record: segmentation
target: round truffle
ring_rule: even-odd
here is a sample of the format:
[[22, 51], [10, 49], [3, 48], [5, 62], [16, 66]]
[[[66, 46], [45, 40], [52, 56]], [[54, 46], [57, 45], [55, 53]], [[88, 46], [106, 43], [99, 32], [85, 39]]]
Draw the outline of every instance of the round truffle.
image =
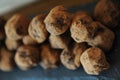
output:
[[[100, 0], [96, 6], [94, 12], [95, 19], [101, 22], [102, 24], [106, 25], [106, 27], [113, 29], [114, 27], [115, 29], [116, 25], [117, 27], [120, 22], [120, 9], [118, 8], [116, 3], [112, 1], [114, 1], [115, 0], [110, 1], [112, 0]], [[118, 1], [120, 0], [116, 0]]]
[[14, 69], [15, 65], [14, 60], [14, 56], [13, 52], [10, 51], [3, 47], [0, 49], [0, 70], [7, 72], [12, 71]]
[[89, 38], [87, 42], [88, 42], [88, 44], [92, 46], [96, 46], [102, 49], [103, 51], [108, 52], [111, 48], [113, 44], [115, 37], [114, 31], [113, 33], [110, 29], [109, 29], [103, 25], [99, 22], [94, 22], [93, 21], [92, 26], [95, 27], [93, 30], [91, 37], [92, 38]]
[[93, 21], [91, 17], [88, 13], [84, 12], [78, 12], [74, 15], [72, 23], [70, 28], [71, 36], [77, 43], [86, 42], [88, 38], [89, 32], [88, 30], [90, 25]]
[[60, 63], [60, 57], [59, 56], [61, 51], [62, 50], [52, 49], [49, 44], [43, 44], [41, 47], [41, 53], [40, 58], [41, 56], [41, 60], [40, 64], [43, 69], [53, 69], [58, 67]]
[[54, 35], [60, 35], [67, 31], [67, 30], [69, 27], [71, 23], [71, 15], [64, 6], [59, 5], [59, 6], [54, 7], [49, 13], [45, 19], [44, 21], [46, 26], [47, 31], [51, 34]]
[[88, 49], [83, 52], [80, 58], [81, 63], [83, 67], [86, 72], [87, 73], [93, 75], [99, 75], [100, 72], [109, 68], [109, 66], [108, 62], [107, 62], [103, 51], [100, 49], [96, 47], [92, 47]]
[[86, 43], [78, 43], [80, 44], [76, 43], [73, 45], [71, 45], [73, 46], [67, 49], [69, 50], [64, 49], [61, 54], [60, 57], [61, 62], [67, 69], [74, 70], [80, 67], [80, 57], [83, 52], [87, 49], [87, 47]]
[[29, 19], [25, 16], [21, 14], [16, 14], [12, 16], [7, 22], [5, 26], [5, 31], [7, 38], [8, 38], [12, 40], [18, 40], [24, 38], [22, 37], [28, 34], [28, 33]]
[[38, 50], [38, 49], [32, 46], [22, 45], [24, 46], [20, 46], [17, 50], [17, 51], [15, 55], [15, 61], [18, 67], [22, 70], [27, 70], [31, 68], [35, 67], [39, 64], [40, 60], [40, 54]]
[[61, 35], [50, 35], [49, 37], [49, 41], [51, 45], [52, 48], [59, 49], [63, 49], [67, 48], [67, 47], [71, 41], [72, 40], [69, 33], [65, 33]]
[[45, 26], [44, 22], [43, 22], [45, 17], [47, 16], [43, 14], [41, 14], [33, 18], [29, 26], [29, 30], [28, 28], [29, 34], [33, 40], [37, 41], [38, 43], [42, 43], [43, 42], [47, 39], [48, 35], [48, 33]]

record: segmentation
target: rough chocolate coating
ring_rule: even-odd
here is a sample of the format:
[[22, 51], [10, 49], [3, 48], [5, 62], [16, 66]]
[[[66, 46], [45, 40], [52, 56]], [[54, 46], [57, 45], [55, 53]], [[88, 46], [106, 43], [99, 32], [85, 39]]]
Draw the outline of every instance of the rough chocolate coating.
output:
[[29, 31], [29, 34], [33, 40], [37, 41], [38, 43], [42, 43], [43, 42], [47, 39], [48, 35], [48, 33], [45, 26], [44, 22], [43, 22], [45, 17], [47, 16], [43, 14], [41, 14], [39, 15], [34, 17], [31, 22], [29, 26], [28, 33]]
[[41, 56], [41, 60], [40, 64], [43, 69], [53, 69], [58, 67], [60, 63], [60, 57], [59, 57], [61, 50], [56, 49], [52, 49], [49, 44], [43, 44], [41, 47], [41, 53], [40, 58]]
[[96, 27], [100, 28], [96, 30], [99, 30], [97, 32], [93, 32], [94, 36], [95, 35], [93, 38], [89, 38], [87, 42], [88, 42], [88, 44], [92, 46], [96, 46], [100, 48], [104, 51], [106, 51], [106, 52], [110, 50], [113, 44], [115, 37], [114, 31], [113, 33], [110, 29], [109, 29], [103, 25], [99, 22], [94, 22], [91, 24], [95, 27]]
[[84, 69], [86, 72], [87, 73], [91, 75], [99, 75], [101, 71], [102, 72], [104, 70], [108, 69], [109, 68], [109, 64], [106, 60], [104, 53], [102, 50], [96, 47], [93, 47], [89, 48], [83, 52], [83, 53], [80, 58], [81, 64], [82, 64]]
[[12, 40], [18, 40], [24, 38], [22, 37], [28, 34], [28, 31], [29, 19], [25, 16], [21, 14], [16, 14], [12, 16], [7, 22], [5, 26], [5, 31], [7, 38], [11, 39]]
[[89, 28], [90, 30], [90, 25], [93, 21], [91, 17], [88, 13], [84, 12], [79, 12], [74, 15], [72, 23], [70, 28], [71, 36], [77, 43], [79, 43], [87, 41], [88, 36], [89, 36], [90, 33], [91, 35]]
[[77, 44], [79, 43], [74, 43], [74, 44], [70, 46], [72, 47], [67, 49], [69, 50], [64, 49], [61, 54], [60, 57], [61, 62], [67, 69], [74, 70], [80, 67], [81, 62], [80, 61], [80, 57], [83, 52], [87, 49], [87, 47], [86, 43], [81, 43]]
[[109, 51], [111, 49], [115, 36], [113, 32], [99, 22], [95, 21], [91, 20], [93, 19], [86, 13], [84, 12], [80, 12], [78, 13], [74, 16], [74, 18], [70, 29], [71, 33], [71, 36], [77, 43], [86, 42], [90, 45], [92, 46], [96, 46], [100, 48], [105, 51]]
[[95, 19], [99, 21], [103, 24], [107, 26], [106, 27], [113, 29], [114, 27], [115, 29], [116, 25], [117, 27], [120, 22], [120, 17], [119, 19], [120, 15], [120, 10], [116, 3], [111, 1], [112, 0], [100, 0], [96, 6], [94, 12]]
[[67, 32], [61, 35], [50, 35], [49, 37], [49, 41], [51, 45], [52, 48], [59, 49], [63, 49], [67, 48], [67, 47], [72, 40], [70, 36], [70, 34], [71, 33]]
[[14, 56], [13, 52], [10, 51], [3, 47], [0, 49], [0, 70], [7, 72], [12, 71], [14, 69], [15, 65], [14, 60]]
[[22, 46], [20, 46], [17, 50], [17, 51], [15, 55], [15, 61], [18, 67], [22, 70], [27, 70], [31, 68], [35, 67], [39, 64], [40, 60], [40, 55], [39, 57], [40, 54], [37, 48], [36, 48], [32, 46], [29, 46], [25, 45], [27, 46], [24, 45]]
[[54, 7], [49, 13], [45, 19], [44, 21], [46, 26], [47, 31], [51, 34], [54, 35], [60, 35], [64, 33], [66, 31], [68, 31], [66, 30], [70, 27], [71, 21], [71, 15], [64, 6], [59, 5], [59, 6]]

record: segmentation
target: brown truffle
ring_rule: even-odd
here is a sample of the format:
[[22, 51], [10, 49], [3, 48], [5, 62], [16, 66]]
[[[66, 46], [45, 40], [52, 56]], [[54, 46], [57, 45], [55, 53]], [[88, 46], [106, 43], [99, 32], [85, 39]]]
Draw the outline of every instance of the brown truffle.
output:
[[113, 29], [114, 28], [120, 23], [120, 10], [116, 5], [116, 3], [115, 3], [110, 0], [100, 0], [96, 6], [94, 12], [95, 19], [99, 21], [103, 24], [107, 26], [106, 27]]
[[2, 47], [0, 50], [0, 70], [4, 71], [8, 71], [6, 72], [11, 71], [14, 69], [15, 65], [14, 60], [14, 56], [13, 52], [10, 51]]
[[29, 19], [25, 16], [21, 14], [16, 14], [12, 16], [7, 22], [5, 26], [5, 29], [6, 35], [9, 39], [14, 40], [18, 40], [24, 38], [22, 37], [28, 34], [28, 31]]
[[99, 22], [92, 21], [91, 17], [86, 14], [82, 12], [81, 12], [77, 14], [74, 18], [70, 29], [72, 38], [78, 43], [85, 42], [86, 42], [90, 45], [92, 46], [96, 46], [99, 47], [105, 51], [109, 51], [112, 46], [113, 42], [115, 37], [113, 32], [107, 28]]
[[100, 49], [96, 47], [92, 47], [83, 52], [80, 58], [81, 64], [82, 64], [84, 69], [86, 72], [87, 73], [93, 75], [99, 75], [100, 72], [109, 68], [109, 66], [108, 62], [107, 62], [103, 51]]
[[50, 35], [49, 37], [49, 41], [50, 43], [52, 48], [59, 49], [63, 49], [67, 48], [68, 45], [71, 41], [72, 40], [69, 33], [64, 33], [66, 34], [58, 35]]
[[87, 29], [88, 29], [90, 25], [93, 21], [91, 17], [88, 13], [84, 12], [79, 12], [74, 15], [72, 23], [70, 28], [71, 36], [77, 43], [79, 43], [87, 41], [87, 40], [89, 33]]
[[59, 5], [59, 6], [54, 7], [49, 13], [47, 17], [46, 17], [44, 21], [46, 26], [47, 31], [51, 34], [54, 35], [60, 35], [64, 33], [66, 30], [67, 32], [67, 30], [69, 27], [71, 23], [71, 15], [64, 6]]
[[40, 64], [42, 67], [42, 68], [46, 69], [50, 69], [57, 68], [59, 65], [60, 61], [60, 57], [59, 56], [61, 51], [56, 49], [52, 49], [49, 44], [43, 44], [41, 47], [41, 60]]
[[31, 37], [32, 38], [39, 43], [40, 43], [44, 42], [47, 38], [48, 37], [48, 33], [46, 29], [45, 25], [43, 21], [46, 16], [47, 15], [41, 14], [33, 18], [29, 26], [29, 30], [28, 28], [29, 34]]
[[78, 43], [75, 44], [70, 48], [68, 50], [64, 49], [61, 54], [60, 57], [61, 63], [67, 68], [71, 70], [74, 70], [80, 67], [80, 57], [83, 52], [87, 49], [87, 47], [86, 43], [81, 43], [77, 44]]
[[32, 46], [29, 46], [25, 45], [27, 46], [24, 45], [22, 46], [20, 46], [17, 50], [16, 54], [15, 55], [15, 61], [18, 67], [22, 70], [27, 70], [31, 68], [35, 67], [39, 64], [40, 60], [40, 58], [39, 54], [40, 54], [37, 48], [36, 48]]
[[109, 51], [111, 49], [115, 36], [113, 32], [100, 23], [98, 22], [93, 22], [92, 25], [97, 29], [93, 29], [95, 30], [91, 33], [95, 36], [93, 38], [89, 38], [89, 40], [87, 41], [89, 45], [94, 46], [96, 46], [100, 48], [105, 51]]

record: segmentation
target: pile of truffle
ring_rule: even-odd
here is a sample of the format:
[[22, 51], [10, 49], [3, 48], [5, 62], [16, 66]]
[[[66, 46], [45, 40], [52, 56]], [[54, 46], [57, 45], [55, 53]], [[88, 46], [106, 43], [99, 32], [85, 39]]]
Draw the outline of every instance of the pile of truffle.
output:
[[94, 75], [98, 75], [100, 72], [109, 68], [109, 64], [106, 59], [105, 55], [111, 48], [115, 37], [114, 33], [110, 30], [116, 27], [120, 21], [119, 19], [120, 17], [120, 11], [118, 7], [112, 2], [109, 0], [100, 0], [100, 2], [96, 5], [94, 13], [94, 17], [92, 17], [89, 13], [82, 11], [74, 13], [75, 14], [68, 12], [68, 10], [63, 6], [57, 6], [52, 9], [47, 15], [45, 14], [41, 14], [36, 16], [30, 21], [25, 15], [21, 14], [16, 14], [11, 17], [7, 22], [4, 19], [0, 18], [0, 70], [5, 71], [10, 71], [15, 68], [16, 64], [21, 70], [27, 70], [35, 67], [39, 65], [45, 69], [51, 69], [56, 68], [61, 64], [63, 64], [67, 69], [74, 70], [78, 69], [81, 65], [88, 74]]

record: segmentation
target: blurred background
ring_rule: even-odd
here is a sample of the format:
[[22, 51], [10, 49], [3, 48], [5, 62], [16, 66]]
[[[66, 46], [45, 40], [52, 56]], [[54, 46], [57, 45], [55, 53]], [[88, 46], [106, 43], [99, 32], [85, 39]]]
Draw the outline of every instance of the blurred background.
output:
[[73, 0], [75, 1], [71, 0], [0, 0], [0, 15], [6, 17], [4, 18], [8, 18], [10, 17], [15, 13], [22, 13], [27, 15], [27, 16], [31, 15], [30, 16], [34, 14], [45, 13], [47, 12], [52, 8], [57, 5], [60, 5], [61, 4], [65, 6], [66, 7], [70, 8], [74, 8], [74, 7], [82, 5], [96, 1], [98, 0]]

